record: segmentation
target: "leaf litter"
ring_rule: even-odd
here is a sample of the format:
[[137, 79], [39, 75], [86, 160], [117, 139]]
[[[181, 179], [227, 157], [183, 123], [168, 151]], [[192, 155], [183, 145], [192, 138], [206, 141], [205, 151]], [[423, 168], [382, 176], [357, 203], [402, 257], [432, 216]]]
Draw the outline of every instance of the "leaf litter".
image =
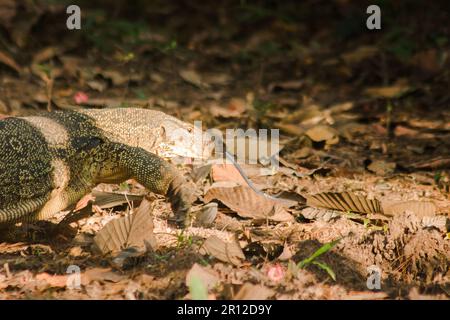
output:
[[[164, 35], [135, 30], [129, 34], [140, 35], [131, 42], [116, 36], [106, 58], [101, 53], [99, 42], [108, 43], [110, 39], [76, 38], [55, 43], [54, 39], [62, 39], [57, 28], [48, 28], [47, 18], [66, 13], [62, 4], [43, 4], [37, 7], [6, 0], [0, 7], [0, 23], [6, 35], [0, 50], [1, 86], [0, 112], [6, 116], [29, 115], [47, 109], [73, 109], [75, 95], [80, 92], [78, 102], [94, 107], [127, 107], [133, 105], [159, 109], [185, 120], [202, 119], [208, 127], [233, 128], [279, 128], [283, 147], [279, 171], [262, 173], [260, 166], [242, 167], [258, 188], [272, 194], [283, 192], [305, 196], [308, 203], [296, 197], [289, 206], [278, 206], [249, 190], [231, 167], [213, 168], [212, 181], [228, 180], [229, 185], [209, 185], [211, 167], [205, 166], [196, 177], [200, 225], [193, 225], [182, 234], [166, 222], [172, 213], [162, 198], [155, 198], [151, 217], [138, 228], [132, 228], [137, 205], [144, 204], [142, 187], [131, 181], [132, 194], [124, 196], [118, 187], [100, 187], [88, 216], [69, 225], [77, 235], [69, 236], [61, 231], [50, 237], [44, 226], [23, 226], [2, 234], [0, 261], [0, 298], [44, 297], [77, 299], [96, 298], [144, 299], [195, 298], [190, 295], [216, 299], [228, 298], [329, 299], [448, 298], [449, 173], [448, 146], [450, 115], [446, 109], [449, 99], [446, 78], [448, 45], [436, 36], [431, 49], [421, 48], [420, 37], [412, 38], [418, 49], [408, 56], [386, 38], [381, 39], [384, 46], [369, 45], [358, 39], [350, 46], [335, 41], [337, 31], [324, 26], [316, 30], [309, 27], [308, 18], [289, 23], [277, 16], [269, 18], [274, 22], [254, 29], [251, 20], [247, 20], [248, 34], [239, 33], [234, 11], [224, 7], [219, 16], [224, 34], [210, 27], [200, 33], [190, 26], [207, 6], [186, 16], [176, 13], [176, 5], [163, 5], [162, 11], [175, 13], [164, 29]], [[368, 292], [365, 286], [367, 267], [375, 264], [383, 269], [383, 293]], [[345, 234], [339, 246], [321, 255], [317, 264], [294, 272], [292, 268], [317, 250]], [[73, 264], [81, 266], [83, 291], [65, 289], [65, 267]], [[101, 233], [111, 242], [103, 245], [107, 259], [91, 250], [93, 239]], [[148, 252], [145, 243], [152, 235], [159, 245]], [[315, 12], [307, 0], [297, 12]], [[430, 34], [426, 24], [413, 35]], [[320, 38], [320, 44], [291, 40]], [[355, 5], [344, 1], [336, 4], [342, 10]], [[189, 270], [201, 281], [186, 281]], [[210, 274], [216, 285], [211, 288], [205, 274]], [[283, 212], [283, 219], [272, 219], [277, 211]], [[181, 41], [170, 41], [171, 31]], [[335, 273], [336, 282], [330, 280], [330, 269]], [[436, 11], [434, 22], [439, 26], [439, 15]], [[200, 248], [206, 242], [210, 253]], [[132, 260], [132, 271], [124, 267]], [[33, 243], [25, 236], [31, 232]], [[252, 247], [255, 254], [246, 255]]]

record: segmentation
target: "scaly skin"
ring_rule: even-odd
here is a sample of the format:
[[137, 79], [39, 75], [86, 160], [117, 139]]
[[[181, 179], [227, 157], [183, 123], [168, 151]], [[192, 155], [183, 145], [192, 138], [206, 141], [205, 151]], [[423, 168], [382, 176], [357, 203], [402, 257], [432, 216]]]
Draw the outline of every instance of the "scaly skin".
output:
[[[195, 147], [192, 126], [158, 111], [128, 108], [124, 109], [86, 110], [45, 113], [38, 116], [18, 118], [11, 117], [0, 121], [0, 223], [9, 223], [19, 221], [29, 221], [46, 219], [75, 203], [100, 183], [118, 183], [133, 177], [150, 191], [167, 196], [171, 202], [173, 210], [180, 225], [186, 225], [189, 220], [189, 213], [193, 191], [173, 165], [163, 160], [160, 156], [174, 155], [200, 157], [208, 157], [212, 149], [210, 145]], [[178, 130], [177, 136], [172, 134]]]

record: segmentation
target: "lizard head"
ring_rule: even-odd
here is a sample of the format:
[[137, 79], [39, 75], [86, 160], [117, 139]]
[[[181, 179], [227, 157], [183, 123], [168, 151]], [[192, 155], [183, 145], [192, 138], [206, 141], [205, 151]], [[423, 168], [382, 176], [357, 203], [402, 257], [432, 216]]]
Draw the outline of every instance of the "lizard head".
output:
[[160, 142], [158, 149], [158, 154], [164, 158], [183, 157], [198, 159], [207, 159], [211, 157], [215, 146], [209, 135], [202, 131], [200, 127], [184, 122], [172, 117], [170, 117], [162, 122], [160, 132], [161, 136], [159, 140]]

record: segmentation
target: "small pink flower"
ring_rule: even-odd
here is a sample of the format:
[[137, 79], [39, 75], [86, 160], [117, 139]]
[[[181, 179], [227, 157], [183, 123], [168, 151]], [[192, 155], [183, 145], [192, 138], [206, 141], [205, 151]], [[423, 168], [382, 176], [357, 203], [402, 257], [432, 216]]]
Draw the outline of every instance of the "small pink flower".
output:
[[75, 103], [78, 104], [86, 103], [89, 99], [88, 95], [85, 93], [81, 91], [79, 91], [75, 93], [74, 98]]
[[271, 281], [278, 282], [282, 280], [284, 276], [285, 273], [281, 265], [279, 264], [275, 264], [277, 265], [269, 266], [269, 267], [267, 271], [267, 275]]

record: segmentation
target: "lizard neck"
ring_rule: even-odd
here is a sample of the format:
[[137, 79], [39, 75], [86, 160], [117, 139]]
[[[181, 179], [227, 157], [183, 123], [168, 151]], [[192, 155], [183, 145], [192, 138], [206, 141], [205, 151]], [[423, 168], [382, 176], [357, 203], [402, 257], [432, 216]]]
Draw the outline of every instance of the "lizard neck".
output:
[[98, 128], [102, 130], [107, 138], [114, 142], [126, 144], [135, 147], [140, 147], [149, 152], [158, 154], [158, 145], [162, 142], [162, 138], [159, 132], [160, 128], [160, 124], [163, 120], [164, 113], [158, 111], [135, 108], [119, 108], [115, 109], [86, 109], [78, 111], [90, 117]]

